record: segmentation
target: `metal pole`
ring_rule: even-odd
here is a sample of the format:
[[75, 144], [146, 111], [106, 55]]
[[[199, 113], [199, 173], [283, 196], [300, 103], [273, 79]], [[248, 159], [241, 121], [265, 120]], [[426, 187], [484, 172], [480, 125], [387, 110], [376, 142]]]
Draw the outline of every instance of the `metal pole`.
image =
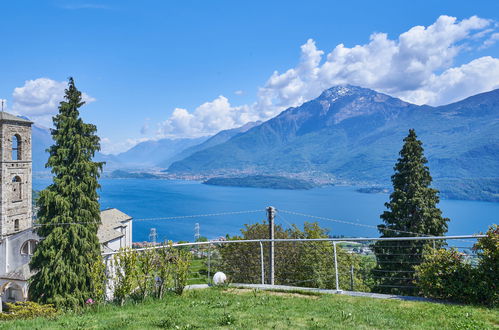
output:
[[336, 285], [336, 290], [338, 291], [340, 290], [339, 285], [338, 265], [337, 262], [337, 255], [336, 242], [334, 241], [333, 240], [334, 258], [335, 269]]
[[264, 264], [264, 260], [263, 245], [261, 241], [259, 242], [260, 246], [260, 250], [261, 272], [261, 284], [265, 284], [265, 275]]
[[351, 264], [350, 271], [350, 290], [353, 291], [354, 289], [354, 268], [353, 264]]
[[267, 209], [268, 214], [269, 228], [270, 247], [269, 250], [269, 283], [270, 285], [274, 285], [274, 233], [274, 221], [275, 211], [274, 207], [270, 206]]
[[210, 284], [211, 274], [211, 245], [209, 245], [208, 248], [208, 276], [207, 283]]

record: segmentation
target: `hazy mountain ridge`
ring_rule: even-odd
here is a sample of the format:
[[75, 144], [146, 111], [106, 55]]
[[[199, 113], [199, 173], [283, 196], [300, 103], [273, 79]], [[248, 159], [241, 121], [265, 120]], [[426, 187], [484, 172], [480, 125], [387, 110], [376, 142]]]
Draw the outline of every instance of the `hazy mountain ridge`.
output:
[[[226, 142], [235, 135], [243, 133], [252, 128], [260, 124], [262, 122], [251, 122], [239, 127], [232, 129], [224, 130], [210, 137], [189, 138], [179, 139], [171, 139], [167, 138], [163, 139], [145, 141], [138, 144], [126, 151], [116, 155], [108, 154], [96, 153], [94, 160], [107, 163], [104, 168], [105, 172], [122, 169], [133, 170], [146, 170], [156, 168], [167, 168], [173, 161], [182, 159], [200, 150]], [[33, 170], [36, 172], [45, 172], [50, 171], [44, 167], [49, 155], [46, 151], [53, 143], [50, 130], [33, 125], [32, 129], [33, 139]]]
[[[329, 88], [317, 98], [297, 107], [288, 109], [266, 122], [232, 138], [226, 142], [197, 152], [182, 160], [173, 163], [167, 171], [171, 173], [192, 173], [212, 175], [229, 174], [234, 171], [259, 174], [286, 173], [291, 174], [300, 172], [317, 171], [333, 175], [339, 181], [355, 183], [366, 183], [388, 185], [402, 142], [409, 128], [415, 128], [418, 135], [423, 142], [430, 169], [437, 187], [442, 186], [444, 195], [455, 198], [499, 200], [499, 184], [495, 184], [499, 171], [499, 90], [483, 93], [452, 104], [436, 107], [414, 105], [368, 89], [348, 85]], [[464, 186], [474, 187], [469, 195]], [[486, 190], [477, 191], [482, 184]]]
[[245, 132], [252, 128], [262, 123], [258, 121], [256, 122], [250, 122], [240, 127], [235, 128], [226, 130], [223, 130], [216, 134], [208, 138], [204, 141], [198, 144], [196, 144], [183, 150], [178, 153], [173, 157], [166, 162], [160, 162], [158, 166], [166, 168], [170, 166], [173, 162], [181, 160], [197, 152], [223, 143], [229, 140], [233, 137], [237, 135]]

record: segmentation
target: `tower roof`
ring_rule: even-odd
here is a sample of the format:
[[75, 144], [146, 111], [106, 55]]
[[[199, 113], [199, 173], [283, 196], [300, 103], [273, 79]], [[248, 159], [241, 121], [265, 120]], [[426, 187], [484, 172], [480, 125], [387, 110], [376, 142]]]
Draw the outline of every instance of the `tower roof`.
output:
[[6, 112], [0, 112], [0, 121], [11, 121], [27, 123], [32, 124], [33, 122], [24, 118], [19, 117], [12, 114], [10, 114]]

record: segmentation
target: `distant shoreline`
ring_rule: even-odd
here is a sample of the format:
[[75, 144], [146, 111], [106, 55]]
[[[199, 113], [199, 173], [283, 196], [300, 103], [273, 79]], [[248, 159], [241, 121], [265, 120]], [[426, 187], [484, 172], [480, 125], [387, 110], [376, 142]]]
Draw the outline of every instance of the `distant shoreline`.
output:
[[[241, 174], [238, 176], [216, 177], [208, 175], [173, 175], [164, 173], [160, 171], [136, 170], [138, 171], [124, 170], [116, 170], [112, 172], [107, 172], [103, 174], [102, 179], [134, 179], [184, 181], [203, 183], [210, 185], [241, 187], [250, 187], [268, 189], [307, 190], [328, 185], [356, 187], [356, 192], [367, 194], [388, 194], [392, 191], [387, 185], [381, 186], [375, 183], [371, 184], [367, 182], [328, 182], [328, 180], [314, 180], [309, 177], [303, 176], [299, 178], [291, 178], [287, 176], [274, 175], [247, 175]], [[440, 198], [450, 200], [478, 201], [495, 203], [499, 203], [499, 194], [494, 180], [483, 185], [472, 180], [453, 178], [455, 179], [442, 179], [435, 182], [434, 187], [440, 191]], [[260, 177], [277, 177], [275, 185], [267, 180], [260, 180], [264, 183], [254, 182], [230, 182], [236, 180], [246, 181], [241, 178], [254, 177]], [[52, 179], [51, 172], [33, 172], [33, 179]], [[220, 183], [209, 181], [213, 179], [225, 181]]]
[[222, 186], [241, 187], [274, 189], [295, 190], [309, 190], [318, 186], [312, 182], [300, 179], [296, 179], [278, 176], [254, 175], [255, 176], [235, 177], [220, 177], [210, 178], [202, 183], [207, 185]]

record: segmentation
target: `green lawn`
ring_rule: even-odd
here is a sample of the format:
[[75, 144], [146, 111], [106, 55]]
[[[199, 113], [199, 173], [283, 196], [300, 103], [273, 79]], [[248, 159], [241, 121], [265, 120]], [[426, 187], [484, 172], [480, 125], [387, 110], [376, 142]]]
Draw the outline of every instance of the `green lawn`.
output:
[[187, 291], [183, 296], [168, 296], [162, 300], [152, 300], [137, 304], [129, 303], [122, 307], [110, 304], [94, 307], [81, 314], [66, 313], [53, 320], [41, 319], [0, 322], [0, 329], [148, 329], [171, 328], [261, 328], [305, 328], [376, 329], [418, 329], [422, 328], [441, 329], [485, 329], [499, 327], [499, 310], [465, 306], [352, 297], [336, 295], [311, 295], [236, 289], [203, 289]]
[[[205, 259], [201, 259], [195, 258], [191, 261], [190, 265], [187, 284], [188, 282], [189, 286], [191, 284], [207, 284], [208, 282], [208, 272]], [[211, 272], [210, 276], [211, 278], [214, 274], [215, 273]]]

